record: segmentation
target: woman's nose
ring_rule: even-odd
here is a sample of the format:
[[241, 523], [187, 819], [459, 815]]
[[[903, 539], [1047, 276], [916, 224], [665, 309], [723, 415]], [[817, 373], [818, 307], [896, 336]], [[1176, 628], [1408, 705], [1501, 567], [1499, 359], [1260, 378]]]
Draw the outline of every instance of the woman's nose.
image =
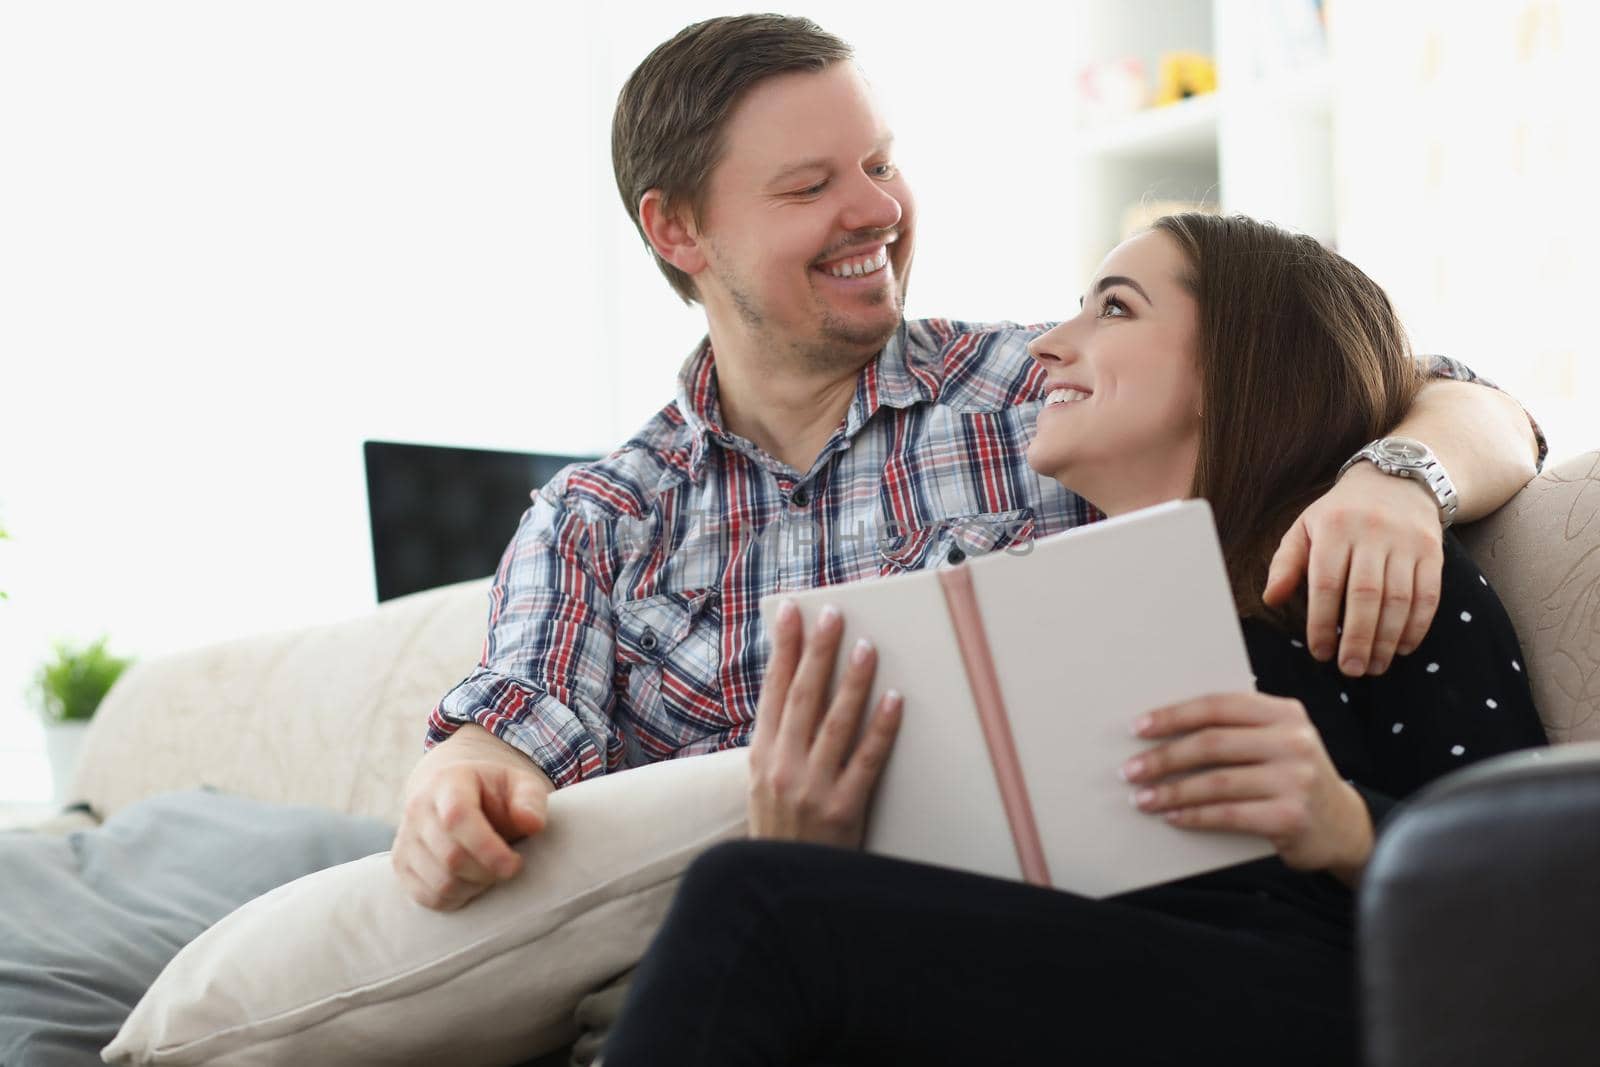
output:
[[1030, 341], [1027, 347], [1030, 356], [1041, 365], [1050, 366], [1070, 362], [1073, 357], [1065, 323], [1061, 323]]

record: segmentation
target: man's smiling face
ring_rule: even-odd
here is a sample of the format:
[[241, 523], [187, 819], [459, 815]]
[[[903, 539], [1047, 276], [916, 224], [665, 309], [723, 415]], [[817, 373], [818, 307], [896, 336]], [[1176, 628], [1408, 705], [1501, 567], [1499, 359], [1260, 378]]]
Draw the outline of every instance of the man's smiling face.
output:
[[824, 364], [853, 365], [880, 349], [900, 324], [912, 247], [914, 204], [907, 184], [893, 161], [891, 135], [854, 63], [838, 62], [821, 72], [780, 74], [758, 84], [739, 102], [723, 133], [724, 152], [711, 177], [698, 228], [706, 264], [693, 278], [712, 322], [734, 326], [779, 350], [798, 352]]

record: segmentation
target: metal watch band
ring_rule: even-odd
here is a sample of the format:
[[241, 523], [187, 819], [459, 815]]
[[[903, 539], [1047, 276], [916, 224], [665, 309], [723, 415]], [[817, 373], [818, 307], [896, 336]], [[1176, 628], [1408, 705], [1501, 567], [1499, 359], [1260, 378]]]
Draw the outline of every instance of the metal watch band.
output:
[[1369, 443], [1343, 464], [1339, 471], [1340, 477], [1356, 463], [1366, 459], [1385, 474], [1413, 479], [1423, 484], [1433, 495], [1437, 504], [1442, 528], [1447, 528], [1453, 523], [1458, 507], [1458, 497], [1453, 484], [1433, 453], [1419, 442], [1415, 444], [1426, 454], [1418, 463], [1398, 462], [1382, 454], [1379, 447], [1386, 439], [1380, 439]]

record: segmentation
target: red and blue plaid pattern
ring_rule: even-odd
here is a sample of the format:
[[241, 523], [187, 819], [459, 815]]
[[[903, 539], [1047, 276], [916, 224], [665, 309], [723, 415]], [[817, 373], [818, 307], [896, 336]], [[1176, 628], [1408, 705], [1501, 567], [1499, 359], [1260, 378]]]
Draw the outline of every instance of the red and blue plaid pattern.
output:
[[[795, 470], [722, 427], [712, 351], [704, 342], [680, 372], [678, 396], [626, 444], [602, 460], [569, 466], [537, 492], [504, 556], [491, 589], [488, 633], [478, 668], [444, 696], [429, 718], [426, 746], [437, 744], [463, 723], [476, 722], [529, 756], [559, 786], [625, 767], [746, 744], [750, 738], [767, 651], [757, 608], [761, 596], [935, 566], [992, 551], [1026, 552], [1032, 540], [1100, 517], [1083, 499], [1029, 469], [1024, 455], [1043, 399], [1044, 371], [1027, 355], [1026, 344], [1046, 327], [908, 321], [862, 374], [845, 418], [807, 473]], [[1437, 375], [1476, 381], [1467, 367], [1435, 356], [1429, 370]]]

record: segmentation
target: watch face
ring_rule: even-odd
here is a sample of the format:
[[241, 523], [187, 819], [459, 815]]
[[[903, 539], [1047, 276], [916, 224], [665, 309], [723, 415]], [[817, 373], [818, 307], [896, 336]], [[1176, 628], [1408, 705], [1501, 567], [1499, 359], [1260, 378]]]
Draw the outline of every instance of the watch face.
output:
[[1389, 437], [1377, 442], [1376, 449], [1384, 458], [1394, 462], [1411, 465], [1420, 464], [1428, 458], [1428, 450], [1419, 442], [1403, 437]]

